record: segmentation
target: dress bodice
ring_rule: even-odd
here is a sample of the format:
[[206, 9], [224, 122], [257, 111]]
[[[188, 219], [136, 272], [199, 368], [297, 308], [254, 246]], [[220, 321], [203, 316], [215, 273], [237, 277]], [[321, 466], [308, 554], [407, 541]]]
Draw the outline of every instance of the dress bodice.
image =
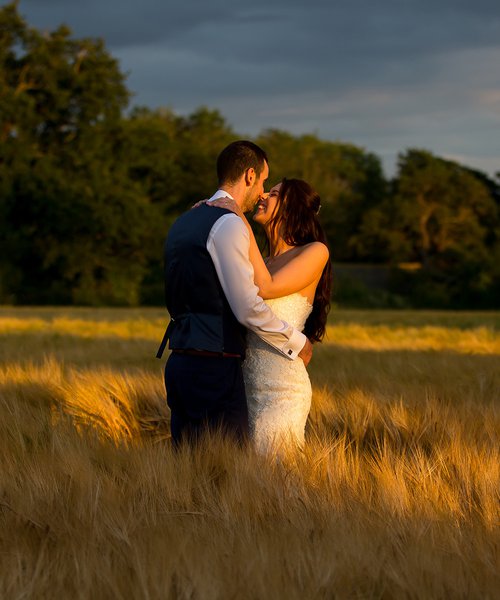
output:
[[294, 293], [283, 297], [265, 300], [266, 304], [272, 309], [275, 315], [302, 332], [306, 321], [312, 311], [312, 306], [306, 297], [299, 293]]
[[[280, 445], [293, 439], [299, 448], [304, 442], [304, 430], [311, 403], [311, 384], [303, 361], [299, 358], [292, 360], [262, 340], [256, 333], [249, 331], [246, 359], [243, 364], [243, 372], [248, 406], [251, 435], [257, 450], [263, 453], [271, 451], [275, 444]], [[313, 308], [306, 297], [297, 292], [284, 297], [266, 300], [266, 304], [271, 308], [276, 316], [301, 332]]]

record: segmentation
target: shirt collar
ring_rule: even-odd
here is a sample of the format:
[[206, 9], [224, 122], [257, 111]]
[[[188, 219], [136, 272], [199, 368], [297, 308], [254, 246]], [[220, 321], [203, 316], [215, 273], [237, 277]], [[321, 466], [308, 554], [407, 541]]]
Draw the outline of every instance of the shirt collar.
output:
[[231, 194], [230, 194], [226, 191], [222, 189], [218, 189], [216, 193], [210, 198], [209, 197], [208, 202], [213, 201], [217, 199], [226, 197], [230, 198], [234, 200], [234, 199]]

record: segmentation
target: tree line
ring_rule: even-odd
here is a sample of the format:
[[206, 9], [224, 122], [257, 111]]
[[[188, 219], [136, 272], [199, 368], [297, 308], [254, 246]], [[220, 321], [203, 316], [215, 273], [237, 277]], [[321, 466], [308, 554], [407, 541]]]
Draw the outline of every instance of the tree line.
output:
[[[216, 188], [215, 163], [219, 151], [228, 143], [240, 137], [218, 111], [202, 107], [184, 117], [169, 109], [129, 108], [131, 95], [118, 64], [100, 39], [75, 39], [65, 25], [47, 34], [29, 26], [18, 11], [17, 1], [0, 8], [0, 240], [0, 302], [18, 304], [53, 304], [118, 305], [163, 304], [162, 245], [172, 221], [195, 202], [208, 196]], [[386, 265], [390, 274], [385, 291], [374, 298], [375, 305], [498, 308], [500, 295], [500, 173], [494, 178], [421, 149], [408, 149], [400, 154], [395, 177], [386, 179], [378, 156], [353, 144], [325, 141], [314, 135], [296, 136], [281, 130], [266, 130], [254, 139], [269, 154], [272, 184], [285, 176], [303, 178], [318, 190], [322, 199], [321, 219], [329, 237], [334, 263], [366, 263]], [[337, 300], [348, 299], [347, 286], [336, 283]], [[362, 304], [366, 289], [360, 288], [357, 298]]]

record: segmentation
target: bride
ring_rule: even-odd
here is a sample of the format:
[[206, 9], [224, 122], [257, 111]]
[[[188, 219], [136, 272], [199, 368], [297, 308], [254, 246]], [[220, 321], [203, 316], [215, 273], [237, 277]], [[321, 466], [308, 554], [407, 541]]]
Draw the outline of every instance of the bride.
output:
[[[320, 197], [306, 182], [298, 179], [285, 179], [272, 188], [267, 196], [259, 200], [253, 219], [264, 228], [269, 246], [269, 257], [263, 259], [249, 223], [236, 202], [226, 198], [216, 200], [211, 204], [231, 210], [240, 216], [247, 225], [250, 238], [250, 259], [254, 268], [254, 280], [259, 289], [259, 293], [277, 316], [303, 332], [313, 342], [321, 341], [325, 332], [327, 316], [330, 307], [331, 267], [325, 234], [318, 220]], [[262, 453], [277, 451], [290, 443], [294, 446], [303, 447], [305, 426], [311, 405], [311, 385], [304, 363], [300, 360], [290, 361], [249, 330], [247, 341], [247, 352], [243, 370], [249, 413], [251, 435], [257, 450]]]

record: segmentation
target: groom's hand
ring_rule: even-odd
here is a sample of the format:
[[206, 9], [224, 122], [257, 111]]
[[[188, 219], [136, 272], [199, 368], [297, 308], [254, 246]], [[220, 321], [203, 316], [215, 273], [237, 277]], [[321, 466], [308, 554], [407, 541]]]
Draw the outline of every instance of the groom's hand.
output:
[[298, 357], [302, 359], [304, 363], [305, 366], [307, 367], [312, 357], [313, 351], [313, 346], [311, 342], [310, 342], [308, 338], [306, 338], [306, 342], [304, 346], [300, 352], [299, 351]]

